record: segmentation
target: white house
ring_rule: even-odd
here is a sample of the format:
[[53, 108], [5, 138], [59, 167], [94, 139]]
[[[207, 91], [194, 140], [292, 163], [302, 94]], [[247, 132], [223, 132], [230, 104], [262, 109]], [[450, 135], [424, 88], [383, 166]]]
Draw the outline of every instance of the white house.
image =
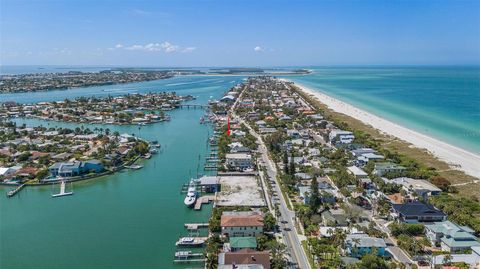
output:
[[8, 167], [0, 167], [0, 177], [6, 177], [14, 173], [16, 171], [12, 168]]
[[248, 147], [242, 146], [244, 145], [240, 142], [233, 142], [228, 145], [229, 148], [231, 153], [248, 152], [250, 152], [250, 149]]
[[227, 165], [239, 170], [249, 169], [252, 165], [252, 158], [250, 154], [244, 153], [229, 153], [227, 154], [226, 155], [226, 161]]
[[332, 143], [333, 144], [338, 144], [336, 143], [343, 144], [349, 144], [353, 142], [355, 138], [355, 137], [352, 132], [348, 131], [338, 130], [332, 130], [329, 134], [329, 139]]
[[369, 177], [368, 176], [368, 174], [360, 168], [356, 166], [351, 166], [347, 168], [347, 171], [358, 179], [363, 178]]

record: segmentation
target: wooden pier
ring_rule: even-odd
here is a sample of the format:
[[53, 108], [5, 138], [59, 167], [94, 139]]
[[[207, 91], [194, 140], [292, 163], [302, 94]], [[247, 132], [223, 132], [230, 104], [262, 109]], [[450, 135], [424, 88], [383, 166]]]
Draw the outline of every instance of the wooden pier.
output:
[[184, 225], [187, 230], [198, 230], [200, 228], [208, 228], [209, 224], [210, 223], [188, 223], [184, 224]]
[[215, 200], [215, 196], [211, 195], [206, 195], [208, 196], [202, 196], [198, 198], [197, 199], [194, 206], [194, 210], [201, 210], [201, 208], [203, 204], [207, 204]]
[[25, 184], [22, 184], [18, 186], [15, 189], [8, 191], [6, 195], [7, 195], [8, 198], [10, 198], [14, 196], [22, 190], [25, 186]]

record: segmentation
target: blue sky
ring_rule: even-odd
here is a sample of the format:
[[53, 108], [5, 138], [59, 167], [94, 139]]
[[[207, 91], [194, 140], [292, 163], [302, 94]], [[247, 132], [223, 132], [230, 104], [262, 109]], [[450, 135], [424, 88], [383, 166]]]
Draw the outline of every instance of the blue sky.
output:
[[2, 0], [0, 5], [0, 59], [2, 65], [118, 65], [141, 66], [285, 66], [308, 65], [383, 64], [480, 64], [480, 1], [300, 1], [253, 1], [247, 0], [231, 1], [223, 0], [215, 1], [189, 0], [164, 1], [46, 0], [40, 1]]

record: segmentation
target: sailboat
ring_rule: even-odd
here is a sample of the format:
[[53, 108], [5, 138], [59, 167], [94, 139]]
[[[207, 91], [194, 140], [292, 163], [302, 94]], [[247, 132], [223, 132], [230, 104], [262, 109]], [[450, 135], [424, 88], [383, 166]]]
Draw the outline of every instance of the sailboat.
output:
[[65, 191], [66, 187], [66, 183], [65, 180], [61, 179], [60, 186], [60, 192], [56, 194], [52, 194], [52, 198], [60, 197], [65, 196], [73, 195], [73, 191], [69, 192], [67, 192]]

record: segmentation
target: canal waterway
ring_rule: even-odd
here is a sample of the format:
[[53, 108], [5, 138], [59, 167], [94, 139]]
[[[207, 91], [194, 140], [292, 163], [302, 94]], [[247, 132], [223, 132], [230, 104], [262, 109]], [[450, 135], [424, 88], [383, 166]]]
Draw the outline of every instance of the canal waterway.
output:
[[[202, 170], [207, 150], [207, 140], [212, 131], [211, 126], [199, 124], [199, 119], [205, 112], [200, 109], [178, 109], [168, 112], [172, 121], [143, 126], [139, 130], [138, 126], [83, 125], [90, 128], [108, 128], [112, 131], [137, 135], [148, 140], [158, 140], [162, 147], [160, 153], [152, 156], [151, 160], [141, 160], [143, 168], [135, 171], [127, 170], [97, 179], [75, 183], [73, 187], [74, 196], [51, 199], [51, 193], [58, 190], [48, 186], [26, 188], [13, 198], [8, 199], [5, 194], [11, 187], [0, 186], [0, 268], [73, 268], [199, 268], [203, 265], [173, 263], [174, 245], [179, 236], [188, 234], [183, 226], [188, 222], [207, 222], [212, 207], [204, 206], [202, 212], [189, 209], [183, 204], [184, 194], [180, 194], [181, 185], [197, 174], [198, 167]], [[141, 83], [33, 93], [0, 95], [0, 101], [10, 100], [25, 103], [59, 100], [81, 96], [101, 96], [154, 91], [174, 91], [181, 95], [193, 95], [198, 99], [188, 103], [206, 104], [210, 98], [220, 98], [224, 92], [237, 83], [241, 82], [242, 77], [178, 77], [170, 79]], [[78, 124], [28, 119], [17, 119], [18, 124], [51, 126], [78, 127]]]

